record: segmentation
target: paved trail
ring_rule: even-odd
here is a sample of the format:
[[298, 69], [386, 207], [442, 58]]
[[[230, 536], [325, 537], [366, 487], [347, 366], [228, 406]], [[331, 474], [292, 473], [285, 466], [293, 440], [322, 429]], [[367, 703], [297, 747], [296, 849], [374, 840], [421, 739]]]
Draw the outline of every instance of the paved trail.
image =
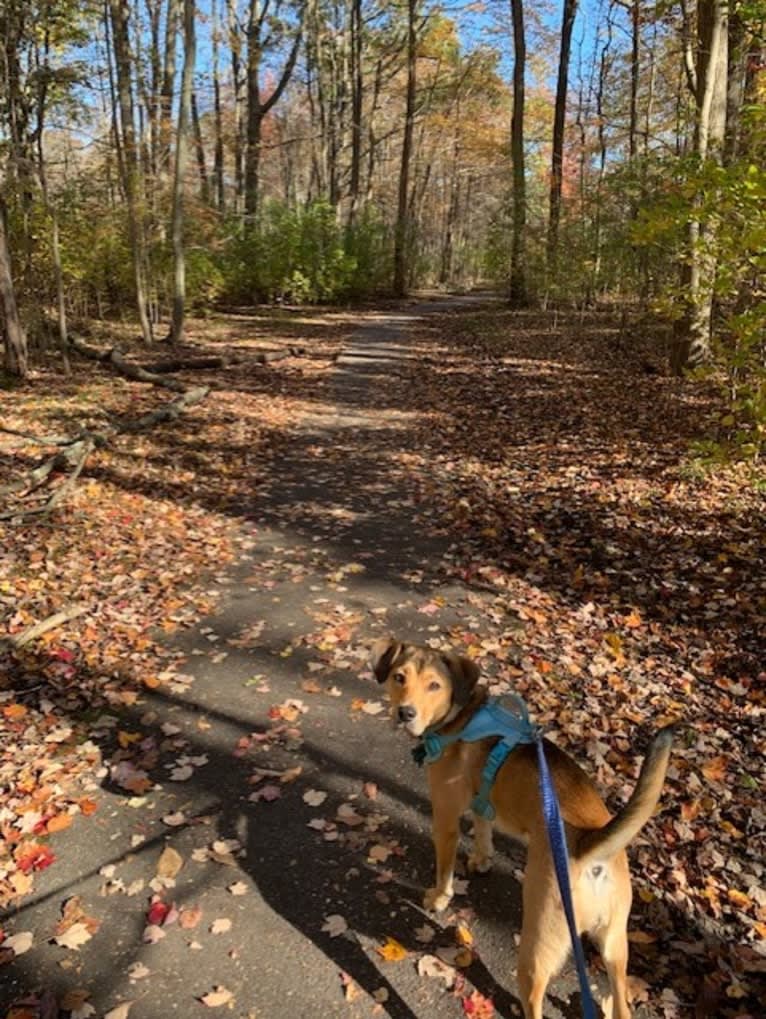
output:
[[[386, 963], [374, 950], [391, 936], [415, 953], [454, 944], [454, 932], [425, 917], [417, 907], [433, 873], [424, 776], [409, 759], [409, 746], [392, 731], [384, 713], [372, 715], [382, 691], [361, 673], [362, 659], [348, 654], [345, 669], [317, 667], [334, 659], [333, 635], [356, 625], [359, 637], [391, 631], [423, 641], [454, 624], [481, 626], [460, 587], [445, 585], [439, 563], [448, 552], [448, 536], [415, 521], [416, 492], [401, 463], [408, 439], [408, 413], [396, 408], [402, 361], [410, 355], [408, 330], [418, 317], [446, 307], [444, 302], [412, 306], [362, 327], [285, 445], [276, 476], [264, 490], [254, 478], [255, 527], [251, 555], [228, 584], [219, 612], [175, 641], [189, 654], [190, 687], [154, 690], [120, 717], [117, 728], [164, 740], [155, 776], [185, 754], [191, 758], [191, 777], [133, 798], [105, 780], [98, 813], [62, 835], [56, 844], [60, 862], [44, 874], [13, 928], [36, 932], [36, 947], [2, 972], [2, 1006], [23, 990], [88, 988], [98, 1017], [131, 1000], [130, 1019], [160, 1019], [207, 1014], [195, 999], [220, 984], [234, 994], [234, 1008], [223, 1015], [317, 1019], [321, 1016], [462, 1017], [461, 998], [445, 993], [437, 980], [417, 975], [413, 959]], [[466, 974], [468, 984], [493, 997], [500, 1016], [521, 1015], [514, 994], [515, 935], [519, 927], [518, 883], [521, 854], [504, 844], [493, 873], [473, 880], [454, 903], [471, 920], [479, 955]], [[132, 883], [151, 880], [164, 845], [172, 845], [186, 861], [165, 899], [179, 908], [201, 906], [204, 915], [195, 930], [170, 924], [158, 944], [142, 944], [150, 888], [126, 894]], [[78, 954], [47, 943], [65, 897], [75, 894], [103, 926]], [[296, 697], [309, 709], [279, 741], [252, 738], [270, 730], [269, 709]], [[563, 1004], [573, 984], [569, 979], [555, 986], [547, 1017], [576, 1016], [578, 1011]], [[194, 860], [192, 854], [220, 839], [237, 839], [232, 856]], [[274, 776], [250, 782], [256, 767], [279, 771], [301, 767], [296, 781], [282, 784]], [[342, 915], [349, 929], [334, 938], [322, 929], [329, 914]], [[414, 931], [428, 924], [436, 934], [431, 949], [417, 942]], [[103, 867], [114, 864], [115, 893], [105, 897]], [[327, 800], [314, 808], [302, 799], [308, 789], [327, 792]], [[250, 801], [252, 792], [271, 785], [281, 796]], [[369, 860], [374, 845], [393, 851], [386, 861]], [[214, 935], [209, 928], [216, 919], [231, 920], [231, 929]], [[161, 818], [182, 811], [187, 822], [172, 828]], [[245, 629], [263, 623], [259, 635], [240, 640]], [[365, 797], [363, 783], [376, 783], [377, 799]], [[356, 986], [344, 997], [341, 973]], [[311, 693], [302, 685], [314, 679], [320, 692]], [[176, 726], [187, 745], [174, 747]], [[135, 980], [137, 962], [150, 972]], [[244, 895], [227, 890], [241, 881]], [[308, 825], [328, 821], [326, 831]]]

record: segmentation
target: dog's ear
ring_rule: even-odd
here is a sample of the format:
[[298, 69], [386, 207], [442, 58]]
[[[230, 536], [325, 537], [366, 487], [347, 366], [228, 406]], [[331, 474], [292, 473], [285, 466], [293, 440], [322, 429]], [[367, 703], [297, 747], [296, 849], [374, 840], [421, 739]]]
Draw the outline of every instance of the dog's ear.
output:
[[395, 661], [399, 658], [405, 646], [389, 637], [376, 640], [371, 649], [370, 666], [378, 682], [382, 683], [387, 679]]
[[466, 706], [480, 677], [480, 670], [474, 661], [463, 656], [449, 652], [442, 655], [449, 671], [452, 683], [452, 695], [453, 703], [460, 707]]

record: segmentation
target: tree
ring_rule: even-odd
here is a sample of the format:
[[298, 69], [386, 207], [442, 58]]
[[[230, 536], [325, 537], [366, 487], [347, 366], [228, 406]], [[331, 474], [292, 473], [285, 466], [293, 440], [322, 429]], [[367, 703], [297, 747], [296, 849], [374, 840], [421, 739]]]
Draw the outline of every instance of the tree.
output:
[[174, 255], [174, 288], [173, 309], [170, 341], [175, 344], [182, 339], [184, 322], [186, 289], [185, 281], [184, 216], [184, 185], [188, 156], [188, 140], [192, 103], [192, 88], [196, 51], [195, 28], [195, 0], [184, 0], [184, 63], [182, 75], [182, 85], [178, 116], [171, 230]]
[[0, 196], [0, 306], [2, 311], [6, 369], [10, 375], [24, 379], [28, 371], [28, 352], [26, 335], [18, 313], [15, 288], [11, 268], [11, 259], [8, 241], [7, 212], [4, 200]]
[[549, 200], [549, 217], [547, 241], [547, 260], [550, 273], [555, 267], [557, 255], [561, 205], [563, 166], [563, 147], [564, 139], [569, 65], [572, 33], [577, 10], [577, 0], [564, 0], [554, 117]]
[[525, 92], [526, 52], [523, 0], [510, 0], [513, 29], [514, 53], [513, 84], [513, 109], [511, 127], [511, 153], [513, 172], [513, 213], [510, 284], [510, 302], [512, 307], [519, 308], [528, 304], [525, 261], [526, 223], [526, 180], [524, 154], [524, 114]]
[[[687, 52], [686, 70], [695, 105], [693, 150], [700, 176], [704, 175], [708, 167], [722, 162], [726, 127], [729, 5], [726, 0], [700, 0], [697, 11], [697, 42], [696, 59], [693, 63]], [[715, 214], [711, 214], [703, 221], [699, 214], [702, 197], [700, 193], [688, 222], [685, 260], [682, 271], [683, 314], [675, 323], [670, 365], [677, 374], [709, 358], [716, 265], [715, 243], [718, 223]]]
[[264, 51], [272, 46], [275, 41], [273, 33], [281, 37], [290, 34], [287, 23], [279, 19], [281, 5], [280, 0], [276, 0], [274, 10], [271, 9], [271, 0], [251, 0], [249, 13], [247, 33], [247, 58], [246, 81], [247, 110], [244, 178], [245, 212], [248, 227], [254, 227], [257, 218], [259, 199], [259, 178], [263, 121], [282, 96], [294, 70], [302, 38], [303, 7], [300, 9], [298, 26], [295, 30], [287, 58], [271, 94], [263, 101], [261, 93], [261, 68]]
[[135, 114], [132, 83], [132, 66], [129, 27], [130, 6], [127, 0], [108, 0], [111, 23], [115, 65], [119, 117], [115, 117], [115, 125], [119, 124], [119, 137], [115, 139], [123, 191], [126, 199], [128, 225], [133, 263], [136, 302], [141, 330], [144, 342], [151, 343], [153, 339], [153, 331], [148, 312], [145, 273], [145, 258], [143, 228], [139, 206], [139, 186], [140, 166], [135, 127]]
[[395, 229], [393, 290], [395, 295], [401, 297], [405, 296], [408, 290], [410, 230], [409, 180], [412, 153], [417, 85], [417, 34], [416, 25], [418, 0], [407, 0], [407, 77], [404, 128], [399, 175], [397, 216]]

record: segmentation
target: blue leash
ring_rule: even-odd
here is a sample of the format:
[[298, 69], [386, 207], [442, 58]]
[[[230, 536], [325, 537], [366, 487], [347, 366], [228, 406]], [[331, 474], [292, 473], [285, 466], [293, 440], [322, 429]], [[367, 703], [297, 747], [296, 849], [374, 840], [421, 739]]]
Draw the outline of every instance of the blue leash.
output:
[[496, 775], [509, 755], [518, 745], [535, 743], [537, 751], [540, 789], [544, 819], [559, 889], [570, 935], [581, 994], [583, 1019], [596, 1019], [595, 1006], [588, 981], [583, 946], [576, 927], [570, 883], [567, 843], [557, 797], [545, 756], [542, 734], [537, 726], [530, 722], [526, 705], [520, 697], [512, 694], [513, 708], [504, 707], [499, 697], [488, 699], [459, 732], [446, 735], [426, 730], [412, 755], [417, 764], [431, 764], [440, 758], [444, 749], [457, 741], [473, 742], [496, 736], [500, 737], [500, 742], [492, 749], [482, 772], [480, 789], [470, 805], [473, 812], [488, 820], [494, 820], [495, 812], [489, 798]]
[[536, 742], [539, 772], [539, 781], [544, 819], [560, 893], [571, 939], [582, 1002], [582, 1011], [584, 1019], [596, 1019], [595, 1006], [588, 981], [585, 958], [582, 943], [576, 927], [569, 875], [567, 843], [563, 823], [555, 790], [545, 756], [542, 736], [538, 734]]

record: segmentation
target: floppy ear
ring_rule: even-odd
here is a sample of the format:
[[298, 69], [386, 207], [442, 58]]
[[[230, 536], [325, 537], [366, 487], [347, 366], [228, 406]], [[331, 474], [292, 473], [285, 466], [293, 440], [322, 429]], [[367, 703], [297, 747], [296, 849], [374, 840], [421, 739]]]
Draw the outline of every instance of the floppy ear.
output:
[[370, 665], [377, 681], [381, 683], [386, 680], [394, 663], [399, 657], [403, 649], [403, 645], [389, 637], [380, 639], [375, 642], [371, 649]]
[[473, 660], [453, 653], [444, 653], [442, 656], [448, 668], [452, 683], [452, 702], [462, 708], [467, 704], [480, 677], [480, 669]]

